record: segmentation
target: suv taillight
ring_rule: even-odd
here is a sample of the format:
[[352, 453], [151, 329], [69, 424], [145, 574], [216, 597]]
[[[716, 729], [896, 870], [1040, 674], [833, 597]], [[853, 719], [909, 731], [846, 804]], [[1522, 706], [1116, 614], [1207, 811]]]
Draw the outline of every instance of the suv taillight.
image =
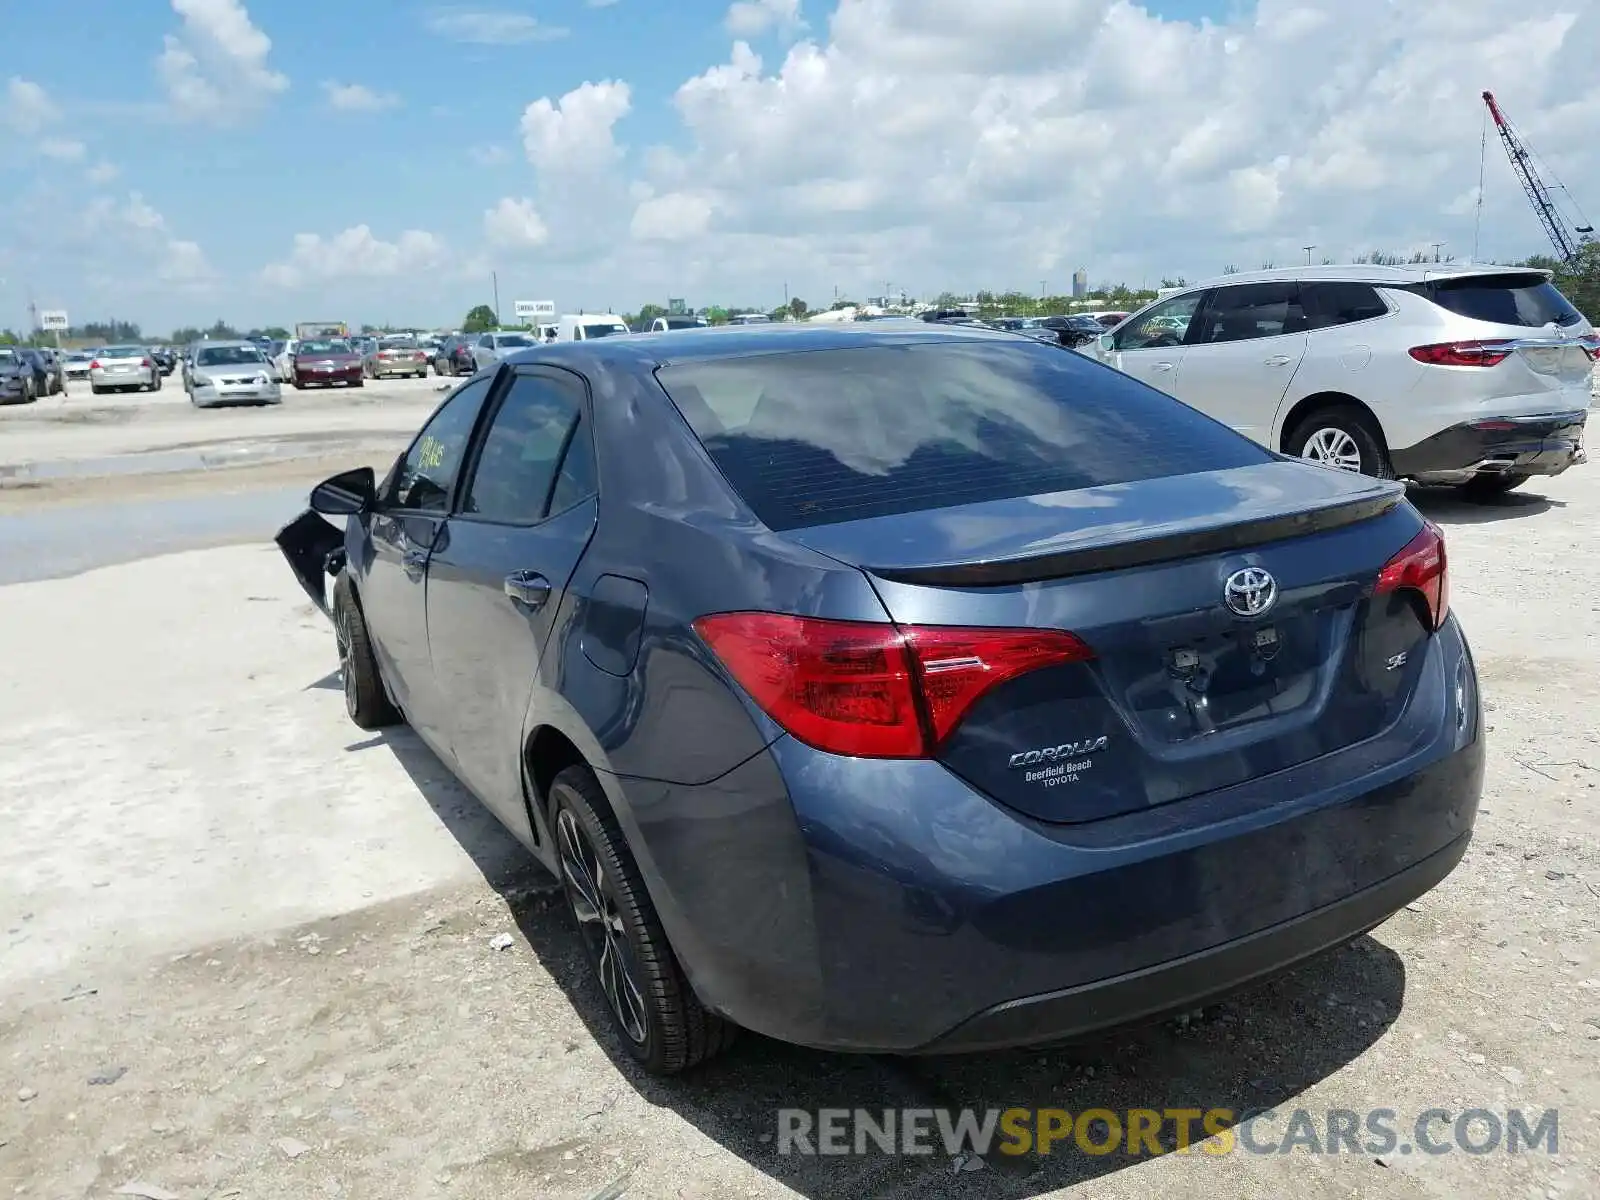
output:
[[1592, 361], [1600, 360], [1600, 335], [1592, 332], [1580, 338], [1580, 343], [1585, 352]]
[[693, 623], [697, 633], [761, 709], [795, 739], [830, 753], [873, 758], [928, 758], [981, 696], [1005, 681], [1043, 667], [1093, 659], [1093, 651], [1076, 636], [1065, 631], [893, 625], [886, 623], [841, 621], [757, 612], [732, 612], [704, 617]]
[[1449, 595], [1447, 557], [1442, 531], [1430, 521], [1425, 521], [1423, 529], [1384, 565], [1379, 575], [1374, 594], [1383, 595], [1402, 590], [1411, 590], [1420, 594], [1426, 604], [1430, 630], [1438, 630], [1448, 615]]
[[96, 370], [101, 369], [101, 362], [97, 359], [91, 361], [89, 365], [91, 370]]
[[1459, 342], [1423, 345], [1411, 348], [1408, 353], [1415, 360], [1428, 365], [1439, 365], [1481, 367], [1491, 367], [1498, 364], [1510, 355], [1512, 350], [1499, 343], [1476, 341]]

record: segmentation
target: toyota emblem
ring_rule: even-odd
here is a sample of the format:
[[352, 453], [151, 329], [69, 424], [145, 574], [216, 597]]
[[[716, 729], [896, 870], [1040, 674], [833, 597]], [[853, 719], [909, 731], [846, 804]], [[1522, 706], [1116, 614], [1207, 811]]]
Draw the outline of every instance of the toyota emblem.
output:
[[1235, 572], [1228, 577], [1224, 585], [1224, 601], [1229, 610], [1237, 615], [1245, 617], [1259, 617], [1268, 612], [1276, 602], [1278, 593], [1277, 583], [1270, 573], [1258, 567], [1248, 567]]

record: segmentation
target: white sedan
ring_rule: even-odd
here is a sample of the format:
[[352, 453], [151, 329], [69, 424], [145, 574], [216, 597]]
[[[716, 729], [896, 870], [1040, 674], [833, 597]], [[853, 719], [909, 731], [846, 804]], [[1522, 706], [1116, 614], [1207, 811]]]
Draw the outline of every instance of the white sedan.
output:
[[159, 368], [147, 349], [135, 346], [112, 346], [101, 349], [91, 361], [88, 374], [92, 393], [97, 394], [116, 390], [157, 391], [161, 388], [162, 378]]

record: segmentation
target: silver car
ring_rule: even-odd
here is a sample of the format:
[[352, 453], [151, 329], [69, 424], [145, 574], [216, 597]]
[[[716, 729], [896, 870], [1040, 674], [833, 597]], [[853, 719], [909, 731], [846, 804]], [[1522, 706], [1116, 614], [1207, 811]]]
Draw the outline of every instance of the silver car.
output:
[[89, 377], [92, 392], [97, 395], [107, 391], [142, 390], [159, 391], [162, 384], [162, 376], [153, 358], [146, 348], [125, 345], [101, 348], [90, 362]]
[[97, 351], [89, 350], [72, 351], [66, 355], [63, 365], [64, 378], [69, 381], [76, 380], [87, 380], [90, 374], [91, 364]]
[[510, 355], [535, 346], [539, 344], [531, 334], [520, 332], [488, 332], [480, 335], [473, 347], [473, 358], [476, 369], [480, 370]]
[[276, 404], [281, 402], [281, 390], [273, 367], [258, 344], [250, 342], [209, 342], [201, 345], [194, 350], [186, 384], [192, 404], [203, 409], [228, 404]]
[[375, 380], [392, 376], [427, 378], [430, 355], [414, 338], [404, 335], [391, 335], [376, 340], [363, 351], [363, 372], [369, 378]]
[[1187, 288], [1134, 313], [1098, 341], [1096, 356], [1279, 452], [1370, 475], [1461, 487], [1466, 496], [1487, 500], [1538, 476], [1556, 475], [1586, 460], [1583, 436], [1600, 336], [1552, 283], [1549, 271], [1491, 266], [1426, 265], [1413, 267], [1333, 266], [1282, 269], [1227, 276]]

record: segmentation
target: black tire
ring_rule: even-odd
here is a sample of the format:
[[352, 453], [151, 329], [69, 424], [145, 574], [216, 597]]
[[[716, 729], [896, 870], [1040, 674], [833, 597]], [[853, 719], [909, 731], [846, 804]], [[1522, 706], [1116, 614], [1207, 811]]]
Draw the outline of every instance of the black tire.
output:
[[354, 380], [352, 386], [359, 388], [364, 386], [365, 380], [358, 378]]
[[292, 380], [292, 386], [298, 390], [304, 390], [308, 385], [297, 377]]
[[347, 575], [341, 572], [335, 582], [332, 605], [336, 642], [339, 654], [341, 678], [347, 711], [352, 721], [362, 730], [374, 730], [395, 725], [401, 721], [401, 715], [387, 697], [362, 613]]
[[[693, 992], [671, 948], [624, 837], [597, 781], [585, 766], [564, 769], [551, 784], [551, 822], [566, 900], [617, 1036], [633, 1059], [652, 1075], [674, 1075], [710, 1059], [731, 1045], [738, 1027], [706, 1011]], [[621, 919], [621, 936], [595, 908], [591, 894], [597, 895], [604, 915]]]
[[[1382, 437], [1367, 414], [1355, 407], [1337, 405], [1319, 409], [1308, 414], [1298, 423], [1288, 438], [1285, 449], [1288, 454], [1325, 464], [1336, 469], [1355, 469], [1360, 473], [1382, 479], [1395, 479], [1395, 473]], [[1320, 445], [1352, 445], [1358, 456], [1358, 468], [1338, 467], [1336, 462], [1309, 454], [1308, 447], [1315, 437]], [[1347, 440], [1341, 444], [1337, 435]]]
[[1526, 474], [1506, 472], [1498, 473], [1486, 473], [1476, 474], [1463, 484], [1458, 485], [1459, 494], [1465, 499], [1476, 502], [1489, 501], [1506, 494], [1528, 481], [1532, 477]]

